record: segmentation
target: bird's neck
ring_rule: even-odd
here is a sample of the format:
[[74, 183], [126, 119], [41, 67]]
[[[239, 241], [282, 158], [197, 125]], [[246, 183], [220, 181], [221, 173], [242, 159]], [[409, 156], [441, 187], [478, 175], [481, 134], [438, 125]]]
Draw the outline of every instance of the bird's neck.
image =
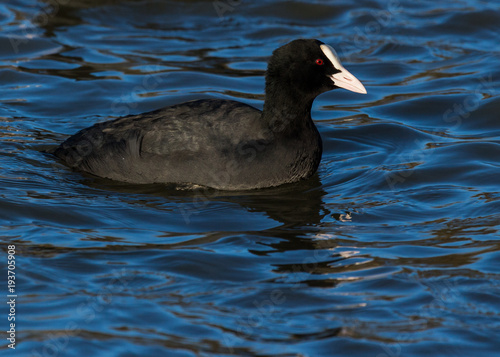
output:
[[266, 78], [266, 83], [265, 100], [262, 117], [271, 130], [279, 132], [287, 132], [299, 130], [303, 130], [304, 127], [308, 127], [312, 124], [311, 113], [312, 104], [315, 96], [306, 95], [290, 85], [284, 84], [279, 81], [273, 81], [269, 78]]

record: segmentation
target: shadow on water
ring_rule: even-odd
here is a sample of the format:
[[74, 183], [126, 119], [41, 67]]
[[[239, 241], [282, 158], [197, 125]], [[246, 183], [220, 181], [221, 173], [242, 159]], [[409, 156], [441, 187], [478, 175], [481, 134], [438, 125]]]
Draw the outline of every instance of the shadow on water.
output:
[[328, 210], [325, 210], [322, 198], [326, 193], [322, 188], [319, 176], [315, 174], [311, 178], [295, 183], [273, 188], [245, 191], [221, 191], [209, 188], [200, 188], [192, 189], [171, 185], [132, 185], [94, 177], [87, 177], [80, 182], [95, 189], [107, 190], [134, 195], [138, 194], [162, 198], [166, 200], [179, 203], [185, 212], [183, 216], [187, 223], [191, 215], [202, 214], [206, 207], [214, 202], [236, 204], [244, 208], [249, 212], [256, 212], [263, 213], [268, 217], [281, 224], [283, 230], [303, 229], [308, 226], [313, 230], [322, 220], [324, 216], [328, 214]]

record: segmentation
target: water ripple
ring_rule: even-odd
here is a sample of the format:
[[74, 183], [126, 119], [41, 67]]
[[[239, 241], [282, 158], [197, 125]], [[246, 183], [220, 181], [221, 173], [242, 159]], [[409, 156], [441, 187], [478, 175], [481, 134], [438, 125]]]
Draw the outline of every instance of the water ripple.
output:
[[[0, 5], [0, 123], [2, 240], [4, 252], [11, 243], [16, 245], [16, 273], [19, 297], [17, 348], [26, 356], [129, 356], [133, 355], [162, 356], [410, 356], [493, 355], [499, 350], [498, 331], [500, 194], [498, 189], [500, 81], [498, 38], [500, 12], [496, 4], [480, 0], [462, 0], [444, 5], [436, 2], [383, 1], [261, 1], [46, 1], [10, 0]], [[190, 99], [212, 97], [238, 99], [262, 109], [266, 60], [277, 46], [299, 36], [318, 38], [336, 47], [346, 67], [364, 82], [369, 92], [364, 97], [340, 90], [325, 93], [315, 101], [312, 114], [323, 137], [324, 155], [319, 171], [309, 180], [272, 189], [247, 192], [181, 191], [162, 185], [127, 185], [74, 173], [43, 152], [77, 130], [117, 116], [143, 112]]]

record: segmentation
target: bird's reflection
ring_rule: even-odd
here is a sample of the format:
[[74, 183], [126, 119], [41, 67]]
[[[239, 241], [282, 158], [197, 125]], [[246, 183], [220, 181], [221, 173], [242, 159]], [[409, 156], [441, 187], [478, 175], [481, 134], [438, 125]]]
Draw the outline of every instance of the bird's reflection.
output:
[[144, 194], [162, 198], [180, 204], [187, 213], [191, 210], [197, 214], [203, 214], [203, 209], [213, 202], [225, 202], [239, 205], [250, 212], [261, 212], [273, 220], [280, 223], [284, 233], [288, 231], [293, 231], [293, 227], [312, 227], [318, 225], [327, 213], [324, 207], [323, 196], [327, 193], [323, 190], [318, 174], [314, 175], [309, 179], [295, 183], [272, 188], [244, 191], [222, 191], [201, 187], [187, 189], [183, 186], [167, 185], [135, 185], [122, 183], [83, 174], [82, 182], [89, 187], [133, 194]]

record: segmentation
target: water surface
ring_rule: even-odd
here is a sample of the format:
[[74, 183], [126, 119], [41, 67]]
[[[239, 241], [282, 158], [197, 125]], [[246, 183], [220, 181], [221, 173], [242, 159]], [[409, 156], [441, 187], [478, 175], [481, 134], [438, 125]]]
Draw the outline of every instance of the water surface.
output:
[[[492, 356], [500, 350], [500, 239], [500, 65], [500, 6], [491, 1], [459, 0], [440, 4], [435, 1], [160, 1], [7, 0], [0, 5], [0, 104], [1, 196], [0, 207], [2, 251], [10, 244], [16, 244], [17, 349], [10, 352], [4, 339], [1, 355], [38, 356], [302, 356]], [[231, 98], [262, 108], [265, 64], [274, 48], [299, 37], [320, 39], [336, 48], [345, 66], [367, 86], [367, 96], [340, 90], [325, 93], [316, 99], [312, 114], [323, 137], [324, 156], [317, 174], [307, 181], [272, 189], [231, 193], [209, 190], [179, 191], [160, 185], [134, 186], [97, 179], [73, 172], [43, 152], [79, 129], [123, 115], [143, 112], [194, 98]], [[6, 287], [7, 267], [2, 264], [2, 280]], [[1, 325], [7, 330], [6, 304]]]

